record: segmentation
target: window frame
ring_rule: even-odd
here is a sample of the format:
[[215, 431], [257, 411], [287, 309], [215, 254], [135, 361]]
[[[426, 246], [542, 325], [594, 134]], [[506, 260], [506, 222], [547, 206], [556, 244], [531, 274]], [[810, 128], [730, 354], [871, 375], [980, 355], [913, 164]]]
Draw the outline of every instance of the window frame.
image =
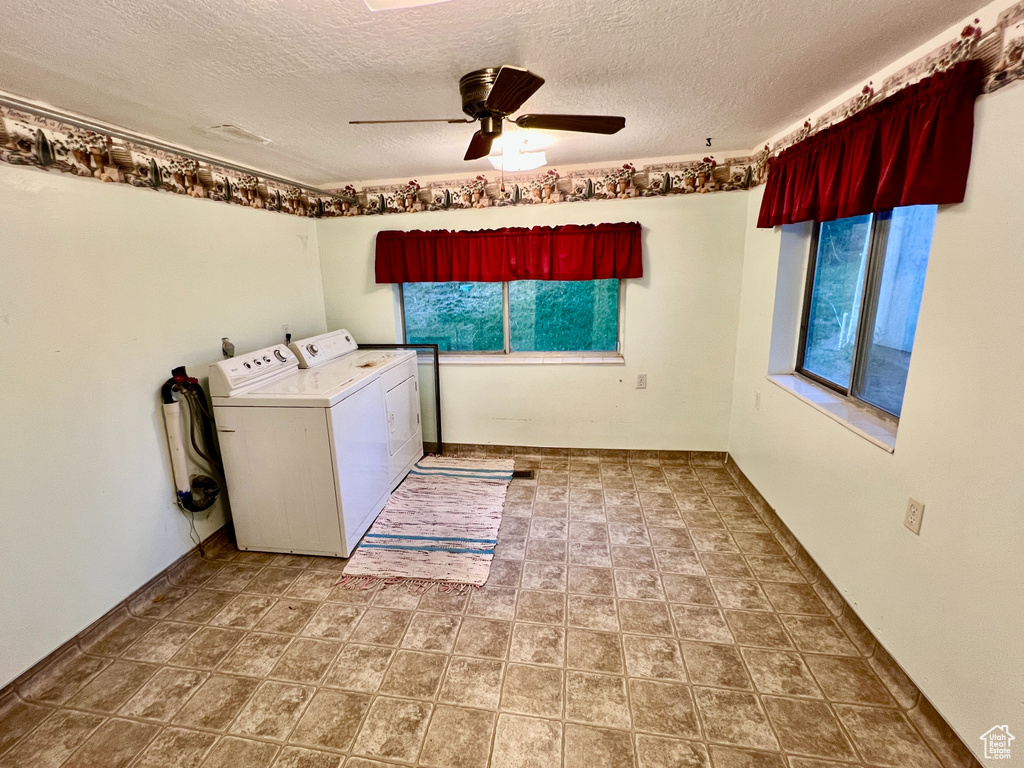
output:
[[[612, 350], [521, 351], [511, 350], [511, 338], [510, 281], [502, 281], [503, 350], [439, 350], [439, 357], [451, 360], [465, 360], [482, 362], [513, 361], [541, 362], [547, 359], [555, 359], [565, 362], [574, 361], [599, 363], [624, 362], [623, 348], [624, 342], [626, 280], [622, 278], [606, 278], [616, 280], [618, 293], [616, 348]], [[397, 310], [396, 314], [400, 330], [401, 343], [408, 343], [405, 309], [404, 283], [396, 283]]]
[[795, 373], [829, 390], [857, 407], [866, 409], [875, 415], [894, 424], [900, 422], [898, 416], [857, 396], [856, 392], [861, 390], [870, 341], [866, 332], [875, 322], [892, 218], [893, 208], [873, 214], [870, 223], [868, 256], [860, 299], [860, 312], [858, 317], [850, 375], [850, 386], [844, 387], [810, 371], [805, 366], [807, 338], [818, 255], [818, 247], [822, 222], [814, 221], [810, 241], [810, 247], [805, 279], [798, 340]]

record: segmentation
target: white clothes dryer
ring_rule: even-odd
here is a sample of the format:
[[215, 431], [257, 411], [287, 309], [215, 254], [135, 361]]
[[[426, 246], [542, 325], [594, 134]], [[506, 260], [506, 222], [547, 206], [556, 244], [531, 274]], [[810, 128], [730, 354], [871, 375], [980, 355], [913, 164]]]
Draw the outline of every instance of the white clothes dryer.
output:
[[278, 345], [215, 363], [210, 370], [210, 387], [238, 547], [248, 550], [348, 557], [386, 502], [391, 489], [388, 430], [379, 366], [360, 366], [353, 341], [347, 352], [336, 351], [335, 364], [300, 370], [298, 357], [286, 346]]

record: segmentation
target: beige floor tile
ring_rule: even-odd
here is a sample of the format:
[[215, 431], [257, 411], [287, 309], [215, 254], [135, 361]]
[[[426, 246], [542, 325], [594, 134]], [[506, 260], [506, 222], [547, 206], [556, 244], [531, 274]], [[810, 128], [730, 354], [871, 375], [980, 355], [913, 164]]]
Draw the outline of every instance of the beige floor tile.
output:
[[450, 652], [454, 645], [462, 619], [458, 616], [418, 612], [413, 615], [401, 644], [405, 648], [446, 653]]
[[163, 730], [144, 750], [133, 768], [197, 768], [218, 737], [210, 733], [171, 727]]
[[[523, 564], [520, 585], [522, 589], [535, 590], [566, 591], [567, 567], [562, 563], [544, 563], [528, 561]], [[482, 593], [488, 589], [485, 587], [474, 595]], [[508, 618], [503, 616], [494, 616], [494, 618]], [[473, 613], [471, 599], [470, 613]], [[478, 612], [476, 615], [485, 615]]]
[[620, 637], [618, 633], [593, 631], [585, 629], [570, 628], [567, 632], [566, 641], [566, 666], [575, 669], [612, 674], [624, 674]]
[[231, 592], [238, 592], [245, 588], [262, 570], [261, 566], [231, 563], [223, 568], [206, 583], [206, 588]]
[[[110, 664], [109, 660], [84, 655], [76, 649], [69, 652], [64, 654], [31, 677], [19, 690], [20, 695], [27, 700], [50, 704], [63, 704]], [[146, 623], [145, 630], [153, 625]]]
[[804, 583], [805, 580], [791, 560], [787, 557], [752, 555], [748, 555], [746, 559], [749, 566], [757, 579], [765, 581], [775, 581], [793, 583]]
[[739, 549], [731, 534], [727, 531], [710, 529], [691, 529], [690, 534], [693, 541], [694, 548], [699, 551], [731, 552], [736, 553]]
[[220, 627], [239, 629], [249, 629], [256, 625], [263, 616], [278, 602], [276, 596], [245, 594], [234, 595], [230, 602], [215, 616], [210, 620], [210, 624]]
[[687, 674], [677, 642], [666, 638], [635, 635], [623, 635], [622, 640], [627, 674], [631, 677], [646, 677], [681, 682], [687, 682]]
[[250, 632], [242, 640], [225, 658], [218, 666], [218, 671], [258, 677], [267, 677], [281, 656], [293, 641], [292, 637], [280, 635]]
[[430, 703], [378, 696], [372, 703], [357, 737], [353, 750], [355, 754], [384, 759], [393, 759], [409, 763], [416, 759], [426, 733], [432, 708]]
[[[381, 645], [397, 646], [401, 641], [412, 616], [411, 612], [372, 607], [366, 609], [349, 638], [352, 642]], [[318, 610], [318, 615], [313, 618], [304, 631], [305, 634], [324, 634], [316, 625], [319, 614]], [[325, 627], [329, 626], [329, 622], [325, 621]]]
[[148, 679], [154, 675], [158, 668], [152, 665], [126, 661], [116, 661], [105, 669], [69, 700], [68, 705], [75, 708], [112, 713], [120, 707], [139, 690]]
[[55, 712], [37, 728], [0, 758], [1, 768], [57, 768], [76, 750], [83, 744], [103, 721], [103, 716], [68, 710], [61, 710]]
[[625, 680], [621, 677], [574, 671], [567, 671], [566, 676], [566, 719], [584, 723], [615, 728], [629, 728], [631, 724], [626, 692]]
[[[455, 653], [462, 655], [477, 656], [501, 659], [506, 657], [512, 622], [468, 617], [463, 620], [455, 646]], [[546, 595], [549, 593], [533, 593]]]
[[608, 544], [591, 542], [571, 541], [569, 545], [568, 554], [568, 561], [570, 565], [579, 565], [595, 567], [610, 568], [612, 563]]
[[622, 569], [656, 571], [658, 567], [655, 558], [653, 549], [649, 547], [637, 546], [626, 546], [613, 544], [610, 548], [613, 566], [617, 569]]
[[640, 768], [711, 768], [707, 747], [699, 742], [641, 734], [637, 734], [636, 739], [638, 764]]
[[620, 625], [623, 631], [629, 633], [669, 636], [673, 635], [673, 627], [669, 612], [669, 608], [665, 603], [649, 601], [623, 600], [617, 600]]
[[578, 627], [615, 632], [619, 631], [619, 624], [615, 601], [610, 597], [599, 597], [595, 596], [570, 594], [568, 598], [568, 623], [570, 627]]
[[612, 545], [636, 547], [651, 547], [651, 541], [647, 531], [647, 526], [641, 523], [617, 522], [612, 522], [607, 525], [608, 539]]
[[666, 574], [703, 575], [705, 572], [703, 564], [694, 550], [656, 548], [655, 552], [658, 569]]
[[780, 617], [787, 630], [792, 636], [798, 649], [805, 652], [859, 657], [859, 652], [836, 622], [829, 618], [813, 616], [782, 615]]
[[439, 705], [435, 709], [428, 729], [419, 763], [426, 768], [486, 768], [488, 764], [492, 737], [496, 717], [496, 713]]
[[136, 758], [159, 731], [160, 726], [119, 719], [111, 719], [106, 722], [92, 734], [82, 747], [67, 761], [63, 765], [69, 768], [124, 768]]
[[669, 602], [713, 606], [717, 605], [717, 601], [709, 579], [700, 575], [693, 575], [669, 573], [662, 574], [663, 587]]
[[278, 740], [283, 740], [295, 725], [312, 696], [315, 689], [311, 687], [294, 685], [269, 681], [262, 684], [231, 725], [230, 730], [235, 735]]
[[566, 598], [564, 593], [522, 590], [519, 594], [515, 617], [517, 621], [562, 625], [565, 621], [566, 605]]
[[[437, 590], [432, 590], [421, 596], [418, 609], [422, 611], [450, 614], [459, 614], [463, 613], [469, 600], [468, 595], [451, 592], [441, 592]], [[522, 563], [516, 563], [520, 568]]]
[[724, 614], [734, 638], [739, 645], [779, 649], [792, 649], [794, 646], [779, 617], [772, 613], [756, 612], [725, 611]]
[[785, 759], [778, 753], [764, 752], [712, 745], [710, 751], [715, 768], [786, 768]]
[[710, 741], [736, 746], [768, 750], [778, 750], [779, 744], [769, 725], [767, 718], [756, 696], [749, 693], [708, 688], [695, 687], [693, 690], [705, 736]]
[[284, 595], [301, 573], [299, 569], [288, 568], [266, 567], [246, 586], [244, 591], [248, 593], [261, 594], [276, 596]]
[[141, 637], [122, 653], [123, 658], [144, 662], [157, 663], [163, 663], [167, 661], [192, 637], [199, 631], [200, 627], [188, 624], [183, 624], [168, 622], [160, 622]]
[[736, 646], [686, 641], [681, 641], [680, 646], [690, 680], [693, 684], [748, 690], [752, 690], [753, 686], [741, 657]]
[[563, 673], [559, 669], [513, 663], [506, 666], [500, 706], [502, 710], [522, 714], [553, 718], [560, 718], [562, 714], [563, 698]]
[[617, 597], [624, 599], [659, 600], [664, 600], [665, 596], [660, 577], [657, 573], [619, 569], [615, 569], [613, 573]]
[[525, 559], [528, 560], [544, 562], [556, 562], [561, 563], [566, 561], [567, 553], [567, 541], [544, 539], [528, 539], [526, 547]]
[[758, 692], [764, 693], [822, 698], [822, 693], [800, 655], [794, 652], [755, 648], [740, 648]]
[[341, 649], [342, 643], [335, 641], [316, 640], [309, 638], [296, 638], [274, 667], [269, 676], [274, 678], [293, 682], [313, 684], [319, 682]]
[[344, 647], [323, 681], [323, 685], [341, 688], [355, 691], [371, 693], [378, 689], [395, 652], [392, 648], [353, 644], [349, 644]]
[[487, 709], [497, 709], [500, 700], [502, 679], [505, 665], [501, 661], [453, 656], [449, 662], [438, 697], [439, 701]]
[[169, 663], [175, 665], [201, 669], [215, 667], [238, 643], [244, 635], [243, 631], [208, 627], [200, 630], [171, 657]]
[[[529, 520], [528, 533], [524, 531], [518, 535], [527, 535], [532, 538], [559, 540], [564, 540], [568, 538], [568, 532], [569, 524], [567, 519], [563, 518], [551, 518], [535, 517]], [[510, 535], [517, 535], [510, 532]]]
[[857, 757], [831, 709], [824, 702], [769, 696], [765, 696], [762, 701], [783, 748], [789, 752], [807, 756], [853, 760]]
[[[126, 618], [101, 634], [93, 637], [87, 638], [82, 642], [82, 648], [92, 654], [111, 656], [119, 656], [133, 643], [155, 625], [154, 621], [138, 618], [132, 616]], [[154, 618], [162, 618], [161, 610], [169, 613], [184, 599], [189, 595], [191, 591], [168, 588], [176, 591], [177, 599], [172, 598], [168, 599], [163, 595], [157, 595], [162, 601], [151, 604], [158, 607], [153, 608]]]
[[273, 744], [234, 737], [226, 737], [218, 741], [206, 759], [202, 764], [202, 768], [268, 768], [271, 764], [279, 751], [279, 747]]
[[632, 740], [628, 732], [590, 727], [570, 723], [565, 726], [564, 745], [564, 768], [630, 768], [636, 764]]
[[174, 716], [208, 677], [208, 673], [199, 671], [164, 667], [151, 678], [120, 708], [119, 713], [124, 716], [162, 721], [166, 722]]
[[346, 751], [352, 746], [363, 717], [369, 707], [371, 699], [370, 695], [321, 689], [316, 693], [303, 713], [289, 739], [290, 743], [331, 750]]
[[310, 570], [302, 573], [289, 588], [285, 593], [287, 597], [298, 599], [321, 601], [325, 600], [333, 590], [338, 580], [337, 575], [332, 573]]
[[735, 610], [752, 610], [771, 611], [772, 607], [760, 585], [756, 581], [713, 578], [711, 582], [719, 603], [723, 608]]
[[259, 684], [258, 680], [248, 678], [232, 677], [215, 674], [208, 679], [172, 720], [175, 724], [190, 727], [218, 730], [225, 728], [233, 719], [255, 692]]
[[0, 698], [0, 755], [34, 728], [52, 712], [49, 708], [21, 702], [15, 695], [11, 694]]
[[745, 559], [741, 554], [721, 552], [700, 552], [699, 556], [705, 572], [709, 575], [729, 578], [750, 579], [753, 575], [746, 563]]
[[509, 658], [513, 661], [547, 665], [562, 666], [564, 662], [565, 642], [565, 631], [562, 627], [522, 623], [516, 623], [513, 628]]
[[609, 597], [614, 595], [614, 583], [611, 569], [571, 565], [568, 568], [568, 592]]
[[843, 704], [836, 704], [834, 708], [837, 715], [851, 737], [857, 749], [866, 762], [876, 765], [893, 767], [912, 766], [916, 768], [939, 768], [939, 764], [902, 713], [892, 709], [883, 709]]
[[562, 727], [560, 722], [507, 714], [502, 714], [498, 716], [490, 768], [562, 768]]
[[484, 587], [472, 593], [467, 610], [467, 615], [481, 617], [506, 620], [510, 620], [515, 616], [517, 590], [513, 588], [497, 587]]
[[629, 694], [633, 725], [637, 730], [669, 736], [687, 738], [700, 738], [700, 730], [689, 686], [683, 684], [649, 680], [631, 679], [629, 683]]
[[860, 658], [824, 656], [808, 654], [805, 658], [805, 662], [823, 690], [826, 697], [833, 701], [896, 707], [896, 703], [868, 663]]
[[507, 586], [514, 587], [519, 586], [522, 571], [523, 567], [523, 563], [517, 561], [503, 560], [492, 560], [490, 572], [486, 583], [489, 586]]
[[430, 699], [435, 695], [446, 666], [447, 656], [440, 654], [406, 650], [399, 650], [395, 655], [380, 687], [381, 693], [411, 698]]
[[702, 606], [680, 605], [671, 605], [671, 611], [678, 638], [700, 641], [725, 644], [735, 642], [721, 611], [716, 608]]
[[[262, 631], [289, 634], [298, 634], [317, 611], [319, 604], [314, 602], [291, 600], [279, 600], [261, 619], [255, 626], [255, 630]], [[361, 615], [361, 610], [357, 612]]]
[[339, 768], [344, 758], [339, 755], [297, 747], [289, 746], [282, 749], [274, 763], [272, 768]]
[[765, 582], [763, 586], [764, 590], [775, 609], [781, 613], [828, 616], [828, 610], [818, 597], [811, 585], [805, 584], [791, 584], [771, 582]]
[[221, 611], [235, 596], [229, 592], [221, 592], [202, 589], [195, 592], [179, 604], [167, 617], [173, 620], [185, 622], [200, 623], [206, 623]]

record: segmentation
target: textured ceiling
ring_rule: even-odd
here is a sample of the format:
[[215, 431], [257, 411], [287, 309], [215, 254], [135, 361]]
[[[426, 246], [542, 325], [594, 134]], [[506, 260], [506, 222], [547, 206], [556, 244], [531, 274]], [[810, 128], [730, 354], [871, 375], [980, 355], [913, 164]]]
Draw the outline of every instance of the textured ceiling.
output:
[[[504, 64], [525, 66], [548, 80], [523, 111], [625, 115], [627, 128], [613, 137], [560, 133], [547, 155], [551, 166], [702, 153], [709, 135], [716, 150], [750, 148], [972, 12], [979, 0], [673, 0], [458, 0], [420, 8], [373, 13], [359, 0], [40, 0], [6, 4], [0, 29], [0, 89], [310, 184], [480, 171], [490, 167], [486, 160], [461, 161], [474, 128], [468, 125], [349, 126], [347, 120], [461, 116], [458, 78], [469, 70]], [[269, 146], [251, 145], [204, 134], [201, 128], [230, 122], [273, 141]]]

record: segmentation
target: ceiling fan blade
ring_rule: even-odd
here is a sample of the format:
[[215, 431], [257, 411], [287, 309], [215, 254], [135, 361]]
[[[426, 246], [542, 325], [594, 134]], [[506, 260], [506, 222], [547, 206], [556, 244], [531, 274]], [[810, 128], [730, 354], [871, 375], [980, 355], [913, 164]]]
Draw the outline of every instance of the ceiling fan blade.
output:
[[516, 67], [502, 66], [499, 71], [484, 104], [485, 108], [492, 113], [507, 115], [516, 111], [544, 84], [545, 79], [525, 69]]
[[495, 135], [486, 135], [481, 131], [477, 131], [474, 135], [464, 158], [466, 161], [473, 160], [485, 157], [489, 154]]
[[625, 118], [620, 116], [561, 115], [549, 114], [527, 114], [519, 117], [513, 122], [521, 128], [555, 130], [605, 134], [615, 134], [625, 126]]
[[361, 120], [349, 121], [349, 124], [381, 124], [404, 123], [413, 123], [442, 122], [452, 124], [458, 123], [459, 124], [475, 122], [470, 119], [442, 119], [414, 119], [392, 120]]

